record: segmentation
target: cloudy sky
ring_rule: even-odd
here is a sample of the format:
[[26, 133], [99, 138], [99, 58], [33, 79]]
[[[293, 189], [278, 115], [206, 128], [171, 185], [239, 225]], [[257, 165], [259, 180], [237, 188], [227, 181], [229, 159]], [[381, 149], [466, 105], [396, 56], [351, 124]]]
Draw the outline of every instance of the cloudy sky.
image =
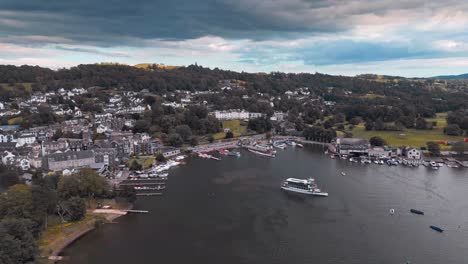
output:
[[76, 1], [58, 0], [0, 0], [0, 64], [30, 64], [55, 68], [73, 66], [78, 64], [108, 61], [132, 64], [146, 62], [163, 63], [171, 65], [188, 65], [196, 62], [204, 66], [252, 72], [284, 71], [289, 72], [320, 72], [334, 74], [353, 75], [363, 73], [374, 73], [407, 76], [430, 76], [446, 74], [468, 73], [468, 1], [462, 0], [253, 0], [83, 0]]

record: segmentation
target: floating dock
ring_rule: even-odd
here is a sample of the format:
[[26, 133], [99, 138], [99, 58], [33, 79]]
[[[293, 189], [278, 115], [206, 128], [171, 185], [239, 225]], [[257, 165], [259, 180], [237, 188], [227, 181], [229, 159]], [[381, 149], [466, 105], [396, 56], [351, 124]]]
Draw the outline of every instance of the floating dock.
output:
[[164, 185], [167, 183], [163, 182], [151, 182], [147, 183], [121, 183], [120, 186], [130, 186], [147, 185]]
[[147, 210], [122, 210], [129, 213], [149, 213], [149, 211]]
[[140, 196], [161, 196], [164, 194], [160, 192], [156, 193], [138, 193], [135, 195]]

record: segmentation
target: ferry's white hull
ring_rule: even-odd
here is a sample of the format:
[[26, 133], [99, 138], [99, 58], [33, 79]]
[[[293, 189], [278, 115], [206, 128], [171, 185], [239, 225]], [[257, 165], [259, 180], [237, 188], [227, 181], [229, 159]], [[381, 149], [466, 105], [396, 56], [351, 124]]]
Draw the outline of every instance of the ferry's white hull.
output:
[[306, 190], [297, 188], [293, 188], [286, 186], [282, 186], [281, 189], [286, 191], [294, 193], [307, 195], [318, 196], [327, 197], [328, 195], [328, 193], [322, 192], [315, 192], [310, 190]]

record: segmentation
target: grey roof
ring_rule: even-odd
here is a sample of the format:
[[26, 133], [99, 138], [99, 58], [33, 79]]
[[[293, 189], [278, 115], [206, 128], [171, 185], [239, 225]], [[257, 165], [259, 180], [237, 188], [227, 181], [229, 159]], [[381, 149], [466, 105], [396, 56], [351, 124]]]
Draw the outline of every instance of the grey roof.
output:
[[81, 159], [94, 158], [94, 154], [91, 150], [87, 150], [85, 151], [70, 151], [61, 153], [57, 153], [49, 154], [47, 157], [48, 161], [53, 161], [51, 162], [58, 161], [77, 160]]
[[364, 145], [368, 144], [368, 141], [364, 139], [358, 138], [341, 138], [340, 140], [340, 144], [343, 145]]

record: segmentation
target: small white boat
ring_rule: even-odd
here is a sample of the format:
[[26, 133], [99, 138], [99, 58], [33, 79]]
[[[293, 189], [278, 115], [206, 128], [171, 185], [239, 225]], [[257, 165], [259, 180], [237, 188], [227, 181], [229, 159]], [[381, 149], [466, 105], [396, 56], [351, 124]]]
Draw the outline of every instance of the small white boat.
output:
[[342, 177], [343, 176], [346, 176], [346, 173], [345, 172], [341, 172]]
[[184, 157], [186, 156], [181, 155], [176, 157], [175, 158], [176, 161], [180, 161], [186, 158]]
[[275, 144], [273, 145], [275, 148], [284, 149], [286, 148], [286, 144], [282, 143], [283, 144]]
[[392, 216], [395, 212], [395, 209], [391, 208], [389, 211], [389, 212]]

